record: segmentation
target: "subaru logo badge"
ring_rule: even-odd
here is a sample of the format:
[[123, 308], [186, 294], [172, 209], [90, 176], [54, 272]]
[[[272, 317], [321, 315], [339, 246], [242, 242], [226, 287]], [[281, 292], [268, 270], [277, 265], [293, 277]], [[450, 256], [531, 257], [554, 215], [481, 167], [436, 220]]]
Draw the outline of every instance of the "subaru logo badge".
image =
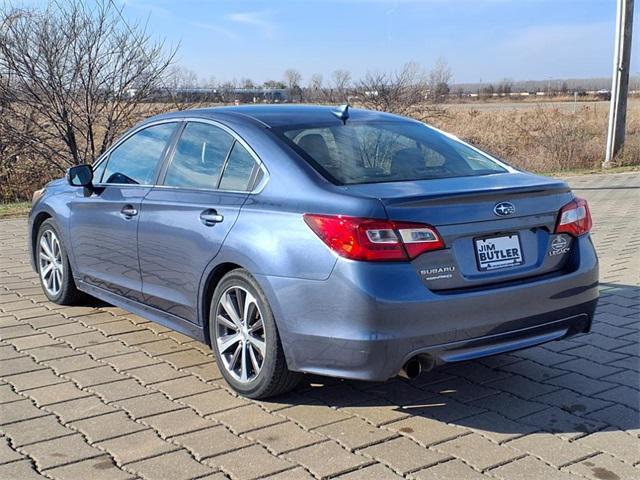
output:
[[496, 204], [493, 209], [494, 213], [498, 216], [507, 216], [511, 215], [515, 213], [515, 207], [512, 203], [508, 202], [501, 202], [497, 204]]

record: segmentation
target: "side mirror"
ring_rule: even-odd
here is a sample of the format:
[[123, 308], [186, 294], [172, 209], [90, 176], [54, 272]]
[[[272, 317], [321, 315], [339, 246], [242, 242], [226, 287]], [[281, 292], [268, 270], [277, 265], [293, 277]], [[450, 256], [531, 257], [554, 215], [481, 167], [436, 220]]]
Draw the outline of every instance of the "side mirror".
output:
[[66, 175], [67, 181], [71, 186], [84, 187], [91, 187], [93, 178], [93, 171], [90, 165], [83, 164], [83, 165], [74, 166], [68, 169]]

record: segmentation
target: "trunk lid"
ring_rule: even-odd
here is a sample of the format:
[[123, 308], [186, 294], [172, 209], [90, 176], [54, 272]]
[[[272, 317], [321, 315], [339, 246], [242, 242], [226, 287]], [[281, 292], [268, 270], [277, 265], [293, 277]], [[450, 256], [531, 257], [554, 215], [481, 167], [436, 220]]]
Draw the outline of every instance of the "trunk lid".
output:
[[417, 272], [429, 290], [440, 291], [472, 288], [517, 280], [530, 277], [561, 272], [571, 257], [572, 238], [568, 235], [554, 235], [554, 230], [559, 210], [574, 198], [568, 186], [563, 181], [520, 172], [481, 176], [406, 182], [353, 185], [344, 188], [352, 195], [377, 198], [382, 202], [391, 220], [425, 223], [435, 226], [445, 242], [445, 249], [426, 253], [412, 260]]

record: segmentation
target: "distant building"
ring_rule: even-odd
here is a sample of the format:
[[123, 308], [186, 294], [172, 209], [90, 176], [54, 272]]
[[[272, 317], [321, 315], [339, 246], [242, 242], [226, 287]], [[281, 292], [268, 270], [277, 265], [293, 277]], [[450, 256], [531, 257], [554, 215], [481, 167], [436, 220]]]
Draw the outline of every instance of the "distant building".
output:
[[182, 87], [180, 88], [168, 88], [156, 91], [153, 96], [155, 101], [169, 100], [186, 103], [195, 102], [245, 103], [279, 103], [291, 101], [291, 93], [289, 88], [257, 88], [216, 87], [214, 88], [200, 87], [186, 88]]

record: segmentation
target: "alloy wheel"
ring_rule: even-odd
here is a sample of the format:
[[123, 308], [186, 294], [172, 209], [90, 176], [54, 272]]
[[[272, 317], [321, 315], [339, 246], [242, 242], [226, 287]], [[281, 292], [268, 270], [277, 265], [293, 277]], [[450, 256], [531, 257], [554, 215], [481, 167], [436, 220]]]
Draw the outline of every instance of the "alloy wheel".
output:
[[239, 286], [234, 286], [227, 289], [221, 296], [216, 309], [216, 318], [215, 339], [220, 357], [226, 371], [238, 381], [244, 383], [251, 382], [260, 372], [264, 363], [266, 350], [265, 331], [262, 315], [256, 299], [248, 290]]
[[64, 266], [60, 242], [55, 232], [50, 229], [46, 229], [43, 233], [40, 238], [38, 253], [40, 277], [44, 288], [50, 296], [55, 297], [61, 292], [64, 272]]

